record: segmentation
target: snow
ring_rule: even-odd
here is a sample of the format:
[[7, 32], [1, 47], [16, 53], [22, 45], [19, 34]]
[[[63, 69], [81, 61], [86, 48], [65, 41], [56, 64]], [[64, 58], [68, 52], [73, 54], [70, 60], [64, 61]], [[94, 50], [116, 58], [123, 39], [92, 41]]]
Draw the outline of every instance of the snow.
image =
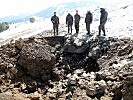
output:
[[[109, 7], [109, 4], [105, 6], [105, 4], [102, 4], [102, 6], [107, 7], [106, 9], [108, 12], [108, 20], [105, 26], [106, 28], [106, 37], [111, 37], [124, 38], [124, 37], [133, 39], [133, 15], [132, 11], [133, 7], [133, 2], [130, 0], [122, 0], [124, 1], [119, 4], [112, 5], [115, 3], [112, 3]], [[14, 24], [11, 24], [9, 29], [5, 31], [0, 33], [0, 45], [5, 43], [12, 39], [25, 38], [32, 36], [45, 31], [46, 30], [51, 30], [52, 28], [52, 24], [50, 20], [50, 18], [43, 20], [39, 20], [38, 22], [32, 23], [27, 22]], [[82, 45], [82, 42], [79, 40], [84, 40], [90, 38], [85, 34], [87, 33], [84, 21], [85, 15], [88, 8], [81, 8], [83, 9], [78, 8], [80, 16], [81, 14], [80, 28], [79, 32], [80, 32], [75, 39], [75, 43], [80, 46]], [[90, 8], [92, 13], [93, 13], [93, 21], [91, 25], [91, 34], [95, 35], [93, 37], [95, 38], [98, 33], [98, 29], [99, 23], [100, 13], [99, 8], [96, 4], [96, 6], [88, 7]], [[67, 34], [67, 28], [65, 24], [65, 22], [66, 12], [64, 16], [59, 16], [60, 20], [60, 25], [59, 29], [60, 33], [59, 35], [62, 35]], [[75, 33], [74, 24], [73, 26], [73, 31], [72, 35], [76, 34]], [[72, 15], [76, 14], [74, 13], [76, 12], [72, 12]], [[59, 10], [63, 11], [65, 10], [61, 9]], [[131, 2], [126, 2], [129, 1]]]
[[[108, 30], [109, 36], [113, 36], [117, 37], [121, 36], [122, 37], [128, 37], [133, 36], [133, 16], [132, 18], [133, 14], [132, 12], [133, 6], [133, 4], [129, 4], [131, 5], [125, 5], [121, 7], [114, 11], [110, 12], [110, 20], [112, 20], [107, 23], [107, 27], [109, 28]], [[122, 7], [128, 7], [124, 9]]]
[[5, 31], [0, 33], [0, 44], [5, 44], [7, 39], [8, 40], [10, 40], [6, 42], [8, 42], [13, 39], [15, 40], [21, 38], [27, 38], [31, 36], [35, 35], [44, 31], [45, 30], [50, 30], [52, 25], [51, 26], [51, 22], [47, 19], [48, 20], [33, 23], [27, 22], [19, 23], [15, 24], [11, 24], [10, 27], [11, 28]]

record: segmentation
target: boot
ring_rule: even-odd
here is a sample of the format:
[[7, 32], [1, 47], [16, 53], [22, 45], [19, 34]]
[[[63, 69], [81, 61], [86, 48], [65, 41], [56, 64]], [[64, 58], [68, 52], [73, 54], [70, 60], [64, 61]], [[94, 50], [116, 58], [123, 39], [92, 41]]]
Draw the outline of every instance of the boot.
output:
[[103, 32], [104, 33], [103, 36], [106, 36], [105, 31], [104, 29]]
[[90, 35], [90, 32], [88, 31], [87, 35]]
[[100, 30], [98, 36], [101, 36], [101, 33]]

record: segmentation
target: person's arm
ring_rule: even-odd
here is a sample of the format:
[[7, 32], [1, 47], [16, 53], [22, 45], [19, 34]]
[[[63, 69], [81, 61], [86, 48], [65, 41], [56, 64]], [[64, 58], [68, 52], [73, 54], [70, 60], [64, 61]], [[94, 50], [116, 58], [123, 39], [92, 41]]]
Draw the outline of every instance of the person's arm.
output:
[[58, 24], [60, 24], [59, 20], [59, 16], [58, 19]]
[[72, 17], [72, 24], [73, 22], [73, 15]]
[[91, 13], [90, 19], [90, 23], [92, 23], [93, 19], [93, 15]]
[[54, 21], [52, 16], [51, 19], [51, 21], [54, 25]]
[[87, 15], [86, 14], [85, 19], [85, 23], [87, 23], [87, 17], [86, 19]]

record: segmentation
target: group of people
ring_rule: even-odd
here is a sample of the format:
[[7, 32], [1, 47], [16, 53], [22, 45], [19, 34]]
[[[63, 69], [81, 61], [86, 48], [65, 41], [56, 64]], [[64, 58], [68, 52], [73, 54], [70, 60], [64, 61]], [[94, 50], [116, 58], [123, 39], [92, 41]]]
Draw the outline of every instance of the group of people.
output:
[[[66, 24], [68, 28], [68, 33], [72, 33], [72, 29], [73, 23], [74, 22], [76, 33], [80, 32], [79, 31], [79, 25], [81, 17], [80, 16], [78, 13], [78, 10], [76, 10], [76, 14], [74, 15], [74, 19], [73, 17], [69, 12], [68, 15], [66, 17]], [[100, 16], [100, 24], [98, 28], [99, 30], [99, 34], [97, 35], [101, 35], [101, 29], [103, 31], [103, 35], [106, 36], [105, 31], [105, 24], [107, 20], [108, 14], [108, 13], [104, 8], [100, 8], [101, 15]], [[85, 17], [85, 21], [86, 25], [87, 34], [90, 35], [90, 24], [91, 24], [93, 20], [93, 16], [91, 12], [89, 11], [87, 11], [87, 13]], [[54, 33], [57, 33], [58, 36], [59, 19], [59, 18], [56, 14], [56, 12], [54, 12], [54, 16], [51, 17], [51, 20], [53, 24], [54, 36], [57, 35]]]

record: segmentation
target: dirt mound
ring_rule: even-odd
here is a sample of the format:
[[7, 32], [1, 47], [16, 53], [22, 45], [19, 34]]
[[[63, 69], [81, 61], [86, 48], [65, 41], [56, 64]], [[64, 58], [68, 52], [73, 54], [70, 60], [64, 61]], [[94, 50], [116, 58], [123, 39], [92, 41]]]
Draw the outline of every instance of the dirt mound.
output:
[[91, 39], [87, 42], [85, 42], [80, 46], [75, 44], [71, 38], [68, 43], [68, 37], [50, 37], [40, 37], [36, 38], [32, 37], [24, 40], [20, 39], [12, 43], [7, 44], [0, 47], [0, 84], [1, 82], [0, 89], [0, 99], [9, 100], [69, 100], [90, 100], [94, 99], [99, 100], [132, 100], [133, 98], [132, 93], [133, 95], [133, 86], [132, 82], [133, 78], [133, 41], [129, 39], [106, 38], [104, 37], [94, 37], [96, 38], [88, 37]]
[[33, 78], [42, 78], [44, 82], [45, 81], [47, 80], [50, 79], [50, 75], [52, 71], [52, 70], [54, 67], [56, 62], [56, 58], [55, 58], [54, 54], [51, 53], [52, 50], [53, 52], [53, 48], [47, 45], [43, 45], [35, 43], [31, 43], [24, 45], [22, 48], [21, 53], [20, 51], [20, 56], [18, 60], [18, 64], [22, 67], [27, 71], [27, 75], [28, 74]]

